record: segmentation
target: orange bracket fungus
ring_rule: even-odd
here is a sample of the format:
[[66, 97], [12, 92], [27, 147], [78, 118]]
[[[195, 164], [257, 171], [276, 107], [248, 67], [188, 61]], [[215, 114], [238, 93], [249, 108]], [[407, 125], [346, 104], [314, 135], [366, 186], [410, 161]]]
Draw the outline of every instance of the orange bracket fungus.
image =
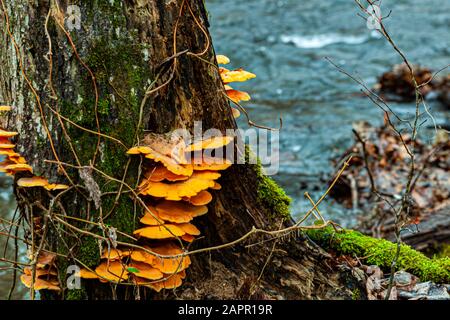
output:
[[[58, 190], [64, 190], [70, 187], [66, 186], [68, 185], [60, 184], [53, 184], [48, 182], [48, 180], [42, 177], [32, 176], [34, 177], [28, 178], [20, 178], [17, 182], [18, 187], [27, 188], [38, 187], [42, 187], [49, 191]], [[25, 164], [18, 164], [14, 165], [6, 166], [5, 169], [7, 170], [12, 167], [16, 168], [17, 172], [20, 168], [24, 169], [21, 171], [23, 171], [29, 167], [31, 171], [31, 167]]]
[[15, 136], [19, 134], [16, 132], [9, 132], [2, 129], [0, 129], [0, 137], [6, 138], [10, 138]]
[[244, 82], [251, 79], [255, 78], [256, 76], [255, 74], [248, 72], [242, 69], [231, 70], [231, 71], [225, 68], [220, 68], [219, 70], [223, 83], [226, 84], [233, 82]]
[[100, 281], [105, 282], [111, 281], [114, 282], [119, 282], [124, 281], [128, 279], [129, 273], [126, 266], [120, 261], [110, 261], [108, 260], [103, 262], [95, 269], [95, 273], [99, 276]]
[[[213, 198], [212, 197], [211, 193], [206, 190], [203, 190], [196, 195], [192, 197], [184, 199], [195, 206], [202, 206], [206, 205], [211, 202]], [[213, 187], [210, 187], [213, 189], [216, 185], [215, 183]]]
[[216, 55], [217, 63], [220, 64], [226, 64], [230, 63], [230, 59], [227, 57], [223, 55]]
[[[179, 287], [186, 276], [186, 269], [190, 266], [191, 261], [185, 250], [180, 246], [180, 240], [190, 243], [202, 232], [191, 222], [197, 217], [207, 214], [208, 210], [207, 206], [213, 199], [213, 195], [206, 189], [220, 190], [221, 186], [216, 180], [221, 177], [220, 171], [225, 170], [231, 166], [231, 162], [227, 159], [202, 156], [198, 159], [192, 155], [206, 149], [212, 150], [218, 148], [222, 148], [230, 143], [234, 138], [225, 136], [208, 138], [195, 142], [188, 146], [179, 138], [168, 135], [149, 134], [143, 139], [141, 144], [128, 150], [130, 156], [140, 155], [143, 159], [142, 166], [143, 176], [138, 188], [139, 195], [145, 204], [144, 213], [140, 220], [144, 226], [132, 232], [136, 237], [141, 248], [126, 249], [116, 248], [103, 252], [101, 264], [93, 271], [82, 269], [78, 276], [87, 279], [98, 279], [103, 282], [109, 281], [118, 282], [127, 281], [137, 286], [142, 286], [150, 288], [158, 292], [164, 289], [173, 289]], [[224, 63], [228, 60], [223, 57], [218, 57], [219, 62]]]
[[212, 136], [214, 137], [207, 138], [200, 141], [197, 141], [187, 147], [186, 150], [188, 152], [196, 151], [200, 151], [204, 149], [213, 149], [220, 148], [227, 145], [228, 144], [234, 139], [233, 137], [225, 136]]
[[251, 99], [250, 95], [246, 92], [241, 91], [232, 89], [228, 90], [226, 90], [226, 93], [230, 99], [234, 102], [238, 103], [241, 101], [248, 101]]
[[[240, 91], [234, 89], [227, 84], [234, 82], [243, 82], [251, 79], [257, 77], [252, 73], [248, 72], [242, 69], [237, 69], [231, 71], [220, 66], [219, 71], [222, 81], [224, 85], [225, 91], [230, 100], [237, 104], [243, 101], [248, 101], [251, 99], [250, 95], [246, 92]], [[227, 64], [231, 61], [225, 56], [219, 55], [215, 57], [217, 58], [218, 64]], [[240, 116], [240, 111], [237, 109], [232, 107], [232, 113], [235, 119]]]
[[[41, 251], [35, 262], [34, 268], [26, 267], [23, 269], [23, 273], [20, 277], [22, 284], [29, 288], [33, 287], [33, 290], [48, 290], [59, 291], [60, 288], [56, 270], [53, 266], [56, 258], [56, 254], [47, 252]], [[6, 157], [0, 164], [0, 172], [4, 172], [8, 175], [13, 176], [18, 173], [33, 174], [33, 169], [27, 162], [25, 158], [18, 153], [14, 151], [16, 145], [9, 140], [19, 134], [16, 132], [11, 132], [0, 128], [0, 155]], [[46, 178], [33, 176], [19, 178], [16, 183], [19, 188], [23, 188], [42, 187], [50, 191], [67, 189], [68, 186], [61, 184], [50, 184]], [[11, 110], [11, 106], [0, 106], [0, 112], [7, 112]], [[30, 255], [29, 259], [34, 262], [34, 257]]]
[[11, 111], [12, 108], [10, 107], [12, 106], [0, 105], [0, 112], [7, 112]]
[[144, 174], [144, 175], [149, 181], [154, 182], [160, 182], [164, 180], [173, 181], [171, 182], [177, 181], [181, 181], [189, 179], [189, 175], [178, 175], [172, 172], [165, 167], [161, 165], [157, 165], [157, 166], [150, 167]]
[[168, 200], [173, 200], [177, 201], [182, 200], [183, 197], [191, 197], [197, 195], [201, 191], [213, 187], [215, 184], [215, 180], [221, 176], [218, 172], [210, 171], [200, 171], [198, 172], [194, 172], [188, 180], [173, 183], [155, 182], [147, 181], [143, 184], [144, 188], [139, 192], [143, 195], [147, 195], [155, 197], [164, 198]]
[[22, 284], [29, 288], [33, 287], [34, 290], [50, 290], [59, 291], [60, 289], [56, 270], [53, 266], [56, 256], [54, 253], [45, 252], [41, 252], [38, 257], [35, 268], [35, 274], [33, 280], [33, 269], [30, 267], [24, 267], [23, 273], [20, 277]]

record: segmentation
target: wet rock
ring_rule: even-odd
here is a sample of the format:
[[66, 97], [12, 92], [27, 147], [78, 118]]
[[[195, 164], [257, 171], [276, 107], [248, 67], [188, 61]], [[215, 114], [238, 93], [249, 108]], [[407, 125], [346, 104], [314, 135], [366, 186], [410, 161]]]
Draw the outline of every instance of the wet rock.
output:
[[[403, 271], [399, 271], [394, 274], [393, 286], [390, 293], [389, 300], [450, 300], [450, 295], [449, 293], [450, 285], [446, 284], [436, 284], [430, 281], [426, 282], [419, 282], [419, 278], [410, 273]], [[366, 274], [366, 284], [367, 298], [370, 300], [383, 300], [386, 298], [389, 286], [390, 277], [384, 277], [382, 272], [378, 266], [361, 266], [358, 270], [364, 270]]]
[[450, 296], [447, 287], [449, 285], [441, 285], [435, 284], [431, 282], [422, 282], [424, 283], [419, 283], [415, 285], [412, 289], [408, 291], [404, 290], [399, 290], [399, 297], [403, 299], [414, 300], [450, 300]]
[[397, 288], [403, 290], [411, 290], [416, 284], [418, 280], [418, 278], [411, 274], [407, 272], [403, 271], [400, 271], [395, 273], [394, 278], [394, 283]]
[[450, 300], [450, 296], [447, 289], [443, 286], [437, 285], [435, 285], [430, 288], [429, 293], [427, 299], [430, 300]]

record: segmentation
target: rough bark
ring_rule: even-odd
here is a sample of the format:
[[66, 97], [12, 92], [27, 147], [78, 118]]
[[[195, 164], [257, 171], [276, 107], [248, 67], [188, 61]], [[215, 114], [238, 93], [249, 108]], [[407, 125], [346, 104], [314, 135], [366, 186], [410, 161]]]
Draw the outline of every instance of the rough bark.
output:
[[[161, 63], [173, 54], [173, 33], [182, 0], [147, 0], [105, 1], [75, 1], [82, 11], [82, 29], [70, 32], [80, 57], [94, 73], [99, 95], [98, 110], [102, 132], [119, 139], [128, 146], [133, 146], [140, 105], [146, 88], [161, 69]], [[226, 249], [195, 255], [185, 283], [175, 294], [168, 292], [157, 295], [147, 292], [145, 298], [277, 298], [298, 299], [351, 297], [351, 291], [346, 287], [341, 273], [327, 254], [310, 244], [304, 235], [300, 234], [288, 241], [282, 241], [276, 246], [260, 280], [257, 281], [271, 252], [272, 241], [246, 249], [245, 244], [261, 241], [264, 237], [253, 237], [248, 241]], [[57, 117], [46, 106], [51, 106], [76, 123], [93, 131], [97, 131], [94, 111], [95, 99], [91, 76], [76, 56], [66, 36], [55, 22], [58, 13], [52, 12], [48, 26], [48, 32], [52, 42], [53, 71], [52, 80], [58, 98], [52, 98], [49, 82], [48, 41], [44, 26], [50, 6], [49, 1], [4, 1], [10, 20], [11, 28], [23, 59], [25, 72], [38, 92], [51, 136], [61, 161], [74, 164], [74, 158]], [[233, 241], [254, 228], [273, 229], [291, 224], [292, 220], [284, 214], [285, 197], [272, 182], [262, 175], [256, 165], [234, 165], [221, 178], [222, 190], [214, 193], [214, 200], [206, 217], [198, 220], [204, 238], [195, 244], [195, 248], [207, 247]], [[144, 106], [143, 129], [159, 133], [179, 128], [192, 129], [194, 120], [202, 120], [204, 130], [211, 127], [223, 129], [236, 127], [227, 100], [222, 93], [223, 87], [217, 69], [201, 60], [186, 54], [178, 56], [177, 69], [171, 82], [149, 98]], [[2, 10], [0, 42], [0, 101], [14, 106], [14, 110], [4, 124], [9, 129], [18, 131], [18, 151], [23, 154], [38, 174], [67, 183], [66, 179], [57, 166], [44, 160], [55, 160], [46, 135], [37, 103], [21, 73], [16, 53], [6, 30], [5, 18]], [[104, 195], [101, 202], [105, 212], [112, 210], [112, 215], [104, 222], [130, 234], [136, 225], [133, 199], [126, 195], [120, 197], [119, 203], [114, 203], [115, 196]], [[177, 51], [202, 52], [208, 41], [191, 14], [185, 8], [178, 24]], [[113, 141], [102, 137], [96, 166], [117, 179], [122, 179], [128, 159], [123, 148]], [[63, 121], [83, 165], [88, 165], [95, 151], [98, 137]], [[68, 215], [97, 217], [98, 213], [92, 201], [88, 201], [79, 192], [71, 191], [62, 197]], [[71, 253], [93, 267], [98, 261], [97, 241], [83, 235], [81, 240], [65, 239], [73, 248]], [[109, 285], [88, 285], [80, 293], [66, 292], [65, 298], [105, 299], [113, 297]], [[50, 201], [46, 195], [15, 190], [23, 215], [30, 217], [30, 205], [36, 200], [48, 207]], [[189, 0], [194, 15], [206, 30], [209, 24], [203, 0]], [[48, 242], [53, 250], [69, 254], [54, 231], [50, 226]], [[102, 192], [114, 191], [118, 187], [95, 173], [94, 177]], [[131, 186], [136, 183], [138, 162], [131, 162], [126, 180]], [[77, 170], [68, 168], [67, 172], [75, 182], [85, 186]], [[211, 45], [202, 59], [215, 63], [213, 47]], [[119, 298], [133, 299], [132, 289], [118, 292]], [[169, 80], [170, 72], [164, 72], [157, 85]], [[62, 15], [70, 1], [58, 1]], [[43, 214], [36, 207], [32, 215]]]

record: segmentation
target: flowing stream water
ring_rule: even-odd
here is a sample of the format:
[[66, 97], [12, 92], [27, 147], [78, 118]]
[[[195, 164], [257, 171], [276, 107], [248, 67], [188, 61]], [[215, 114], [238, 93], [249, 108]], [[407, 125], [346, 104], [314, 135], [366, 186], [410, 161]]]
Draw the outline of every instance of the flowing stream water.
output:
[[[316, 199], [327, 189], [326, 183], [339, 168], [334, 168], [330, 160], [343, 152], [353, 143], [352, 124], [357, 121], [367, 121], [373, 125], [380, 125], [384, 118], [379, 108], [361, 94], [359, 85], [340, 72], [324, 58], [327, 57], [350, 73], [359, 77], [369, 86], [373, 86], [381, 74], [401, 62], [400, 57], [377, 31], [368, 29], [366, 21], [358, 15], [359, 9], [353, 0], [320, 1], [316, 0], [257, 0], [237, 1], [207, 0], [208, 9], [215, 52], [229, 56], [233, 68], [242, 67], [256, 74], [257, 78], [233, 87], [249, 92], [253, 100], [244, 103], [254, 123], [278, 128], [280, 114], [283, 120], [283, 127], [280, 133], [280, 171], [274, 178], [293, 199], [292, 212], [298, 218], [312, 206], [303, 196], [306, 190]], [[393, 38], [411, 62], [437, 70], [450, 63], [450, 1], [384, 0], [381, 9], [383, 17], [391, 13], [385, 23]], [[347, 226], [353, 226], [357, 218], [352, 211], [343, 209], [331, 199], [327, 199], [321, 206], [322, 211], [329, 217]], [[438, 104], [430, 103], [431, 110], [439, 126], [448, 124], [450, 117], [448, 110]], [[391, 104], [392, 108], [402, 117], [411, 119], [414, 115], [414, 104]], [[433, 132], [424, 130], [422, 137], [431, 141]], [[246, 122], [241, 115], [239, 122], [240, 128], [246, 128]], [[433, 126], [430, 119], [425, 125]]]

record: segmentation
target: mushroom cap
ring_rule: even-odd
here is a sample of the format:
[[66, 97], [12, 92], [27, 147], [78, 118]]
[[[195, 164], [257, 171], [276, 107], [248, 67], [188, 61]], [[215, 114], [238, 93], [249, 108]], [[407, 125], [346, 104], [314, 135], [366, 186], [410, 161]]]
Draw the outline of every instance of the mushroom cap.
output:
[[140, 153], [148, 155], [151, 154], [155, 157], [161, 157], [165, 156], [174, 160], [180, 164], [185, 164], [186, 162], [184, 151], [186, 145], [182, 136], [170, 133], [163, 134], [149, 133], [144, 138], [141, 142], [141, 146], [134, 147], [127, 152], [131, 154], [136, 154]]
[[164, 220], [160, 217], [158, 212], [155, 207], [147, 204], [147, 209], [144, 215], [140, 220], [141, 223], [146, 225], [155, 226], [159, 226], [164, 224]]
[[217, 182], [216, 181], [213, 187], [211, 187], [211, 189], [216, 190], [221, 190], [222, 188], [222, 186]]
[[149, 181], [154, 182], [159, 182], [165, 180], [171, 181], [171, 182], [187, 180], [189, 176], [175, 174], [162, 165], [158, 165], [158, 166], [150, 168], [144, 173], [144, 175]]
[[223, 55], [216, 55], [217, 63], [220, 64], [226, 64], [230, 63], [230, 59], [227, 56]]
[[141, 194], [146, 195], [163, 198], [167, 200], [173, 200], [178, 201], [185, 197], [190, 197], [194, 196], [200, 192], [214, 186], [214, 181], [220, 177], [220, 173], [212, 171], [200, 171], [198, 172], [194, 172], [188, 180], [168, 184], [161, 182], [148, 182], [147, 186], [141, 191]]
[[126, 257], [130, 256], [131, 252], [129, 250], [125, 250], [123, 251], [119, 249], [113, 248], [108, 250], [106, 247], [101, 256], [101, 259], [107, 259], [110, 261], [115, 261], [120, 260]]
[[53, 265], [54, 262], [56, 258], [56, 254], [51, 252], [43, 251], [41, 251], [37, 260], [37, 267], [39, 268], [43, 268], [48, 265]]
[[[190, 266], [191, 261], [189, 256], [177, 257], [172, 257], [162, 258], [155, 256], [152, 266], [157, 269], [166, 274], [173, 274], [184, 270]], [[162, 244], [152, 247], [152, 251], [158, 254], [166, 256], [171, 256], [178, 255], [183, 253], [182, 249], [172, 242]]]
[[146, 263], [140, 262], [133, 262], [129, 264], [129, 267], [137, 269], [138, 272], [131, 272], [138, 277], [147, 279], [151, 280], [155, 280], [162, 279], [164, 275], [163, 274], [159, 269], [155, 268], [150, 265]]
[[12, 106], [0, 105], [0, 112], [6, 112], [11, 111], [12, 108], [10, 107]]
[[150, 205], [147, 204], [147, 208], [145, 213], [143, 217], [140, 220], [141, 223], [146, 225], [155, 226], [159, 226], [163, 225], [165, 221], [160, 216], [158, 211], [154, 206]]
[[60, 184], [49, 184], [43, 187], [49, 191], [61, 190], [65, 190], [69, 188], [69, 186], [68, 185]]
[[202, 140], [200, 141], [196, 141], [187, 147], [186, 150], [188, 152], [199, 151], [205, 149], [214, 149], [226, 146], [227, 145], [232, 141], [234, 140], [234, 137], [230, 136], [213, 136], [215, 137], [210, 137]]
[[151, 280], [144, 278], [139, 277], [138, 275], [139, 273], [135, 274], [134, 273], [133, 280], [134, 284], [138, 286], [143, 286], [151, 288], [150, 285], [150, 284], [154, 282], [156, 280]]
[[4, 167], [4, 169], [8, 172], [13, 173], [26, 171], [31, 173], [33, 172], [33, 168], [27, 164], [10, 164]]
[[78, 274], [77, 272], [77, 276], [84, 279], [97, 279], [99, 278], [97, 274], [96, 273], [84, 268], [83, 268], [81, 269], [80, 270]]
[[0, 129], [0, 137], [13, 137], [19, 134], [17, 133], [19, 132], [9, 132], [2, 129]]
[[243, 82], [256, 77], [256, 75], [252, 73], [246, 71], [242, 69], [238, 69], [234, 70], [231, 71], [225, 68], [219, 68], [219, 72], [222, 80], [224, 84], [227, 84], [233, 82]]
[[128, 279], [129, 273], [124, 265], [119, 261], [104, 261], [95, 269], [95, 273], [101, 278], [103, 278], [103, 280], [107, 280], [116, 282], [120, 282]]
[[186, 233], [184, 230], [173, 224], [165, 224], [160, 226], [150, 226], [135, 230], [133, 234], [143, 237], [151, 239], [165, 239], [182, 236]]
[[[37, 277], [34, 281], [33, 289], [38, 291], [41, 290], [48, 290], [59, 291], [60, 289], [57, 280], [46, 280], [38, 278]], [[32, 276], [30, 275], [24, 274], [20, 276], [21, 283], [22, 282], [26, 287], [30, 288], [32, 283]]]
[[170, 157], [157, 152], [148, 153], [145, 157], [154, 161], [162, 163], [167, 169], [168, 170], [177, 175], [186, 176], [191, 176], [193, 171], [192, 167], [193, 166], [180, 164], [178, 161]]
[[144, 154], [144, 155], [148, 154], [152, 152], [152, 149], [150, 147], [142, 146], [135, 146], [137, 147], [133, 147], [127, 151], [127, 154], [134, 155], [140, 154]]
[[12, 149], [0, 149], [0, 155], [5, 155], [3, 156], [12, 157], [19, 156], [21, 155], [17, 153]]
[[195, 217], [203, 215], [208, 212], [208, 208], [205, 206], [195, 206], [187, 203], [174, 201], [165, 200], [158, 204], [157, 204], [155, 208], [160, 218], [166, 221], [177, 223], [185, 223], [191, 221]]
[[25, 187], [23, 188], [30, 187], [44, 187], [48, 185], [49, 184], [47, 179], [46, 179], [42, 177], [34, 176], [30, 178], [21, 178], [17, 181], [17, 185], [20, 187]]
[[190, 243], [194, 241], [195, 239], [195, 237], [189, 234], [186, 234], [182, 236], [181, 239], [185, 241]]
[[[167, 257], [161, 258], [142, 250], [135, 250], [131, 255], [131, 259], [136, 262], [149, 265], [152, 267], [157, 269], [162, 272], [167, 274], [171, 274], [182, 271], [189, 267], [191, 263], [189, 256], [177, 257]], [[158, 244], [152, 247], [146, 247], [147, 249], [160, 255], [167, 256], [171, 256], [183, 254], [183, 250], [174, 243], [172, 242], [167, 242], [165, 243]], [[141, 274], [134, 274], [140, 278]]]
[[178, 224], [177, 226], [185, 232], [185, 233], [190, 235], [197, 236], [201, 234], [200, 230], [194, 225], [190, 223], [184, 223], [182, 224]]
[[[36, 267], [35, 273], [36, 277], [40, 277], [44, 275], [49, 276], [51, 275], [56, 276], [57, 274], [56, 270], [53, 268], [48, 269], [40, 268]], [[24, 274], [32, 276], [32, 268], [30, 267], [25, 267], [23, 271], [24, 271]]]
[[232, 108], [232, 114], [234, 118], [236, 118], [240, 117], [240, 113], [241, 114], [239, 110], [235, 108], [232, 107], [231, 110]]
[[204, 206], [208, 204], [212, 201], [213, 198], [210, 192], [203, 190], [196, 195], [192, 197], [186, 198], [186, 200], [190, 203], [195, 206]]
[[15, 146], [15, 144], [11, 143], [11, 142], [8, 138], [4, 137], [0, 137], [0, 148], [3, 149], [13, 149]]
[[230, 160], [222, 158], [214, 157], [203, 156], [201, 159], [199, 159], [195, 157], [192, 159], [193, 165], [193, 169], [196, 171], [202, 171], [206, 170], [215, 171], [225, 170], [229, 168], [232, 164]]
[[20, 156], [13, 156], [9, 157], [9, 160], [13, 162], [13, 163], [20, 164], [26, 164], [27, 162], [25, 158], [19, 155]]
[[7, 166], [12, 163], [8, 160], [4, 161], [3, 160], [0, 164], [0, 172], [6, 172], [8, 171], [4, 168]]
[[[152, 265], [153, 262], [155, 258], [155, 256], [143, 250], [133, 250], [130, 256], [133, 261], [146, 263]], [[153, 250], [149, 247], [143, 247], [151, 251]]]
[[247, 101], [251, 100], [251, 99], [250, 95], [246, 92], [232, 89], [226, 91], [227, 96], [233, 101], [233, 102], [238, 103], [241, 101]]
[[[148, 133], [142, 141], [142, 146], [133, 148], [127, 152], [133, 154], [140, 153], [144, 153], [147, 158], [163, 164], [168, 170], [177, 175], [188, 176], [192, 175], [192, 167], [182, 165], [187, 163], [185, 156], [185, 150], [186, 146], [183, 137], [170, 134], [160, 134]], [[145, 146], [145, 150], [142, 150], [143, 146]]]
[[150, 283], [148, 286], [152, 288], [154, 290], [158, 292], [159, 292], [163, 289], [173, 289], [178, 287], [182, 285], [182, 281], [185, 277], [185, 272], [183, 271], [181, 272], [176, 274], [170, 275], [165, 275], [165, 280], [156, 282], [154, 283]]

